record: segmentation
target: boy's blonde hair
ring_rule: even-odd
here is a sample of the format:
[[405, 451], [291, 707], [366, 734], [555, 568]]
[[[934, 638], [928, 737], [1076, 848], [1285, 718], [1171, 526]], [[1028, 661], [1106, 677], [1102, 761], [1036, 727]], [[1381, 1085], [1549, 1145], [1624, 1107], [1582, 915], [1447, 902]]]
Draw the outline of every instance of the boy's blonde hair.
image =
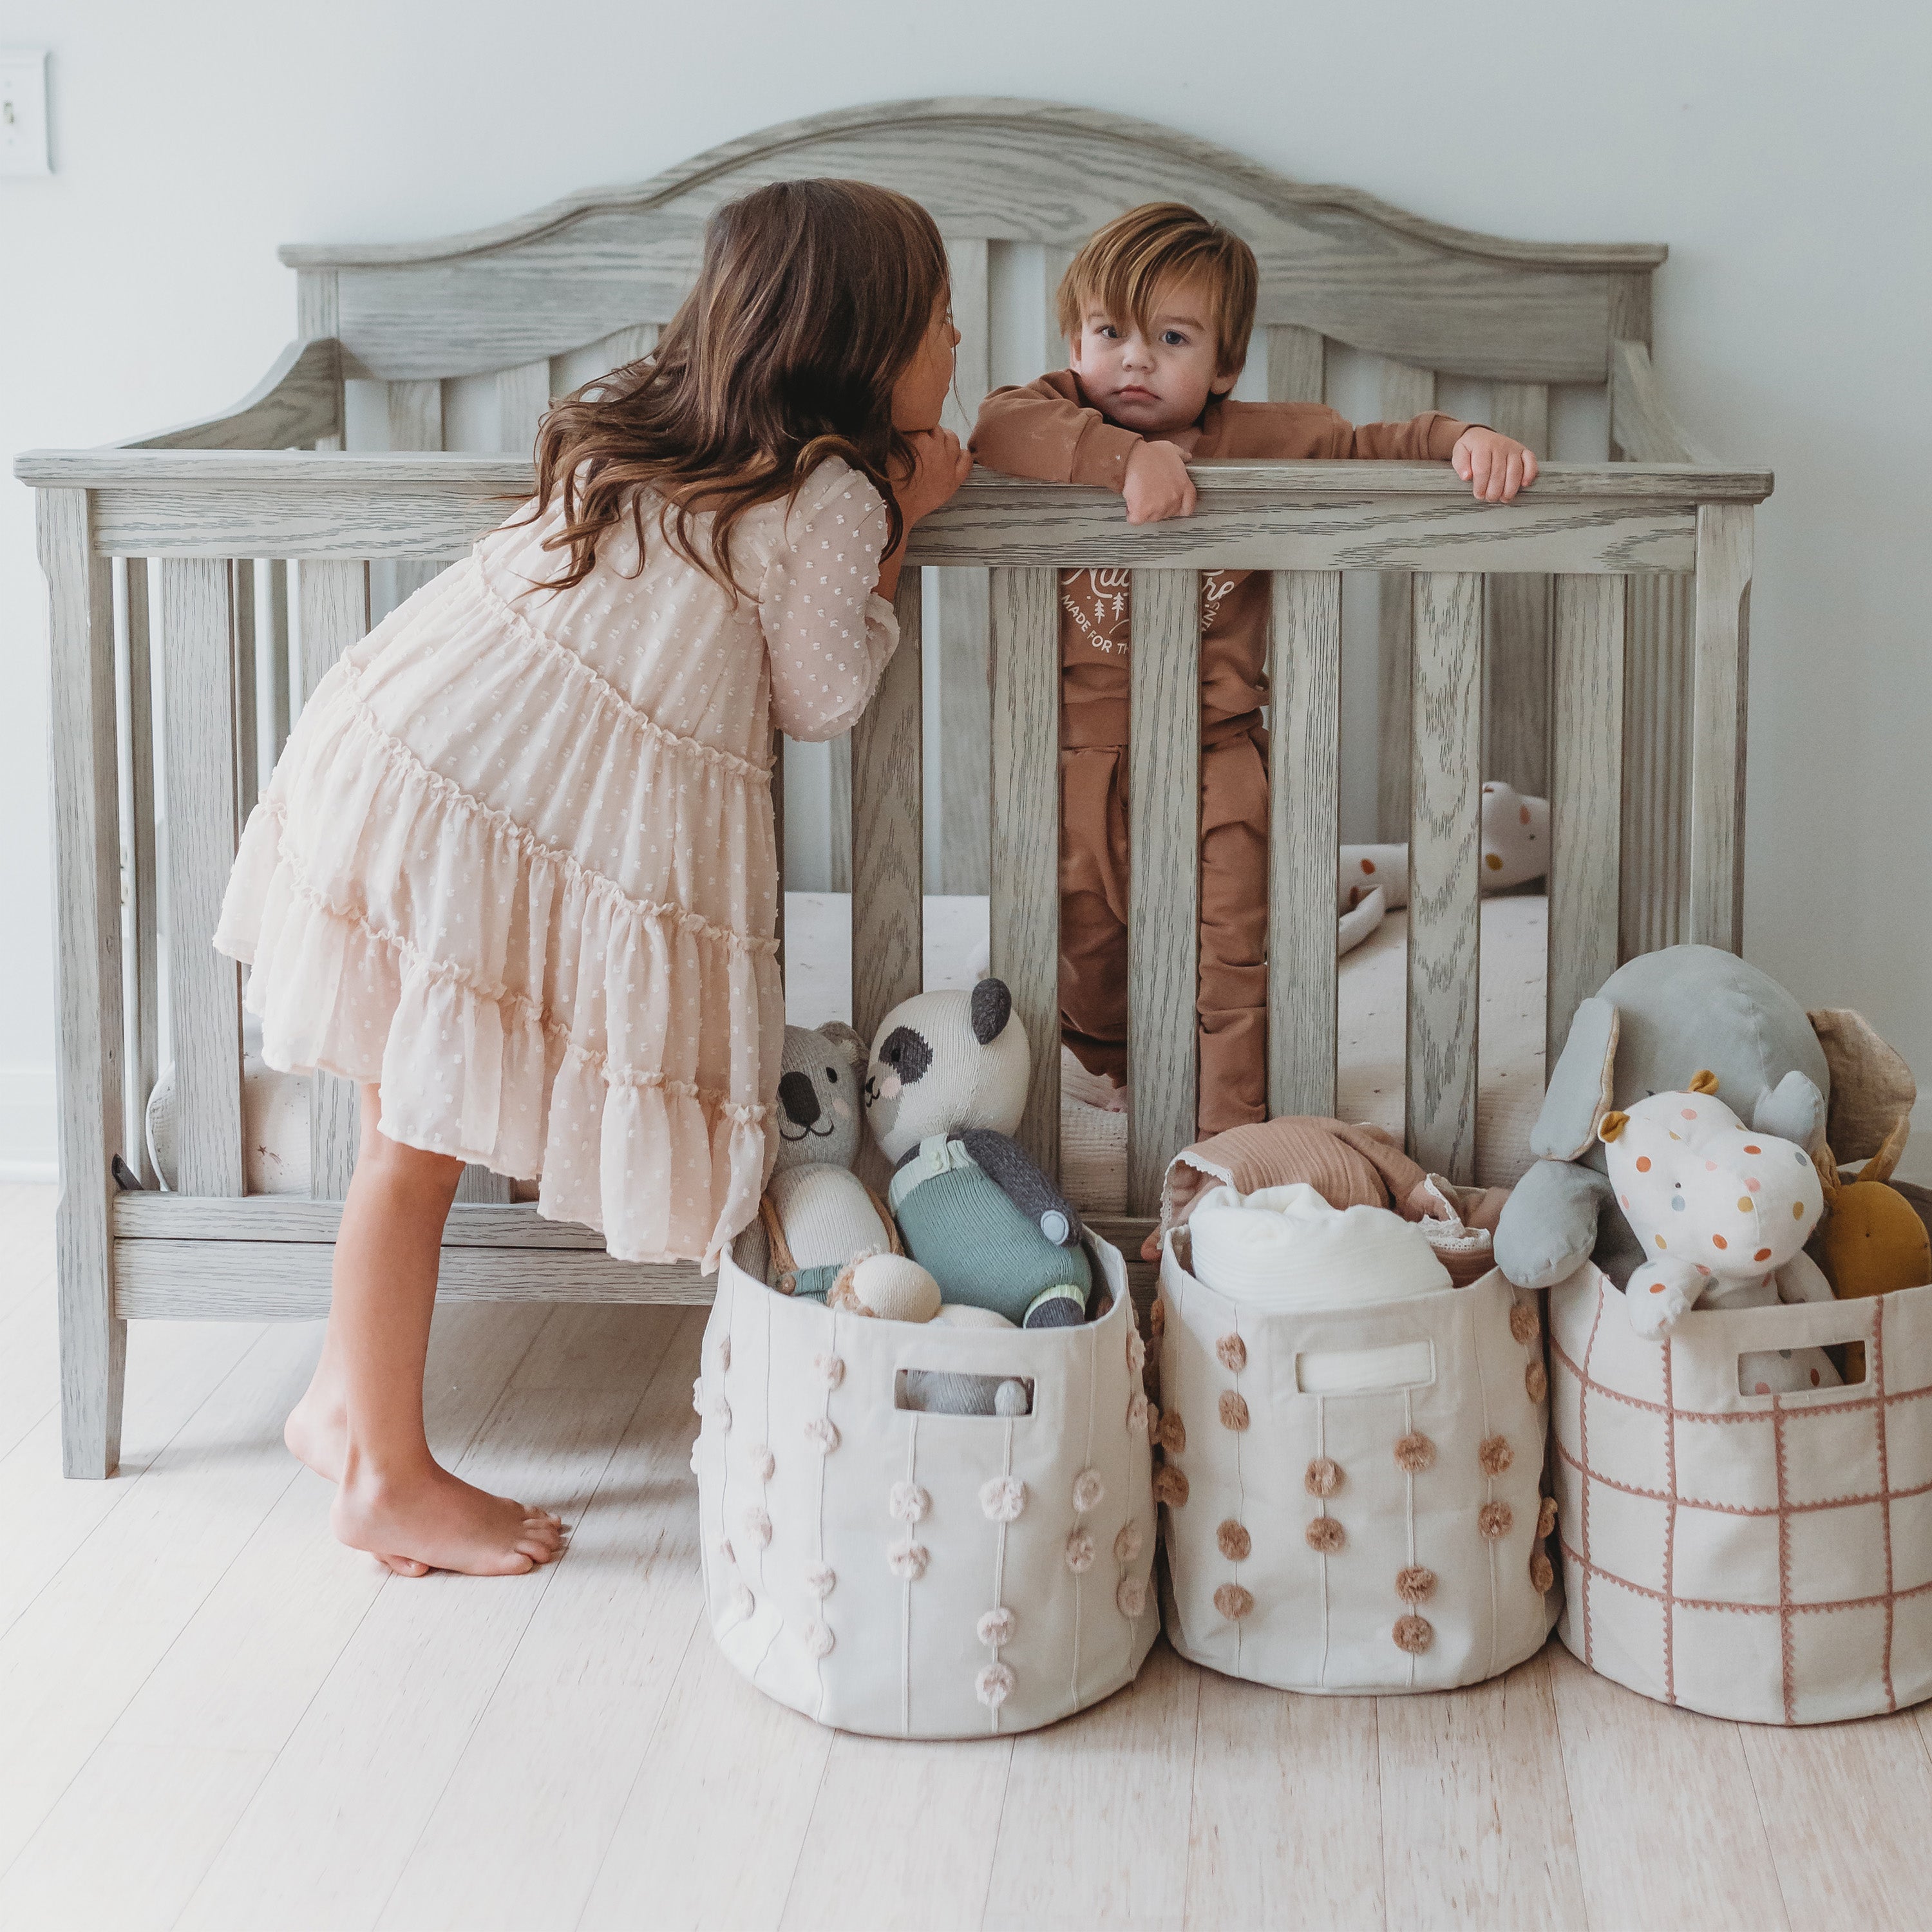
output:
[[1130, 321], [1144, 332], [1151, 328], [1153, 302], [1162, 285], [1195, 279], [1207, 290], [1211, 314], [1205, 319], [1216, 333], [1217, 374], [1238, 374], [1244, 364], [1257, 303], [1258, 269], [1252, 248], [1232, 232], [1184, 203], [1169, 202], [1146, 204], [1131, 210], [1098, 230], [1078, 250], [1060, 284], [1056, 298], [1058, 322], [1064, 339], [1077, 338], [1088, 305], [1096, 303], [1113, 319]]

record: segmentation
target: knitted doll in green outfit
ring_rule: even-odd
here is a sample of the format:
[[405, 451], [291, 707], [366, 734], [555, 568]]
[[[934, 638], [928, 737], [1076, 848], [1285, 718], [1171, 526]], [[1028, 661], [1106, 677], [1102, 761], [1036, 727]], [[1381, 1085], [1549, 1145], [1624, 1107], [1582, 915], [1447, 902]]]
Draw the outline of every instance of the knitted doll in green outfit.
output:
[[908, 1253], [938, 1278], [946, 1302], [985, 1307], [1023, 1327], [1070, 1325], [1083, 1321], [1092, 1277], [1078, 1215], [1011, 1136], [1024, 1112], [1030, 1075], [1029, 1046], [1004, 982], [987, 977], [970, 992], [928, 992], [901, 1004], [882, 1022], [865, 1077], [864, 1104], [874, 1136], [896, 1168], [887, 1197]]

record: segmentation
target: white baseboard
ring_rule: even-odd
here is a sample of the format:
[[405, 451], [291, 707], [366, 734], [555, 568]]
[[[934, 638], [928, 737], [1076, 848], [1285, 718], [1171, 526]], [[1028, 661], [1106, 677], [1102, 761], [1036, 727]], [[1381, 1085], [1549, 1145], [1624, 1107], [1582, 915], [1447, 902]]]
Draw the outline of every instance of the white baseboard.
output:
[[57, 1120], [55, 1075], [52, 1067], [0, 1067], [0, 1183], [51, 1183], [57, 1180]]

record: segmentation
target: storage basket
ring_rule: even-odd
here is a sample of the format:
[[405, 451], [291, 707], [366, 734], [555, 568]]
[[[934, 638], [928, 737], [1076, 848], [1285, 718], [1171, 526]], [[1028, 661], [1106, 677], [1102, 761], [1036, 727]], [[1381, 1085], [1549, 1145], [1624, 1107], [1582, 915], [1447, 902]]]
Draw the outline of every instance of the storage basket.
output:
[[1156, 1478], [1168, 1541], [1168, 1635], [1182, 1654], [1220, 1672], [1288, 1689], [1338, 1693], [1432, 1690], [1475, 1682], [1507, 1670], [1541, 1647], [1555, 1614], [1540, 1480], [1546, 1455], [1546, 1391], [1536, 1299], [1492, 1271], [1471, 1286], [1351, 1311], [1256, 1313], [1208, 1288], [1188, 1272], [1185, 1228], [1166, 1243], [1160, 1276], [1162, 1441], [1167, 1462]]
[[[725, 1259], [705, 1336], [696, 1398], [704, 1421], [695, 1452], [707, 1610], [716, 1639], [733, 1664], [761, 1691], [820, 1721], [844, 1730], [896, 1737], [955, 1738], [1036, 1728], [1099, 1700], [1134, 1678], [1160, 1626], [1150, 1588], [1155, 1529], [1144, 1358], [1118, 1251], [1090, 1236], [1090, 1250], [1113, 1300], [1107, 1312], [1083, 1326], [1029, 1331], [880, 1322], [778, 1294]], [[1030, 1412], [1020, 1416], [939, 1414], [902, 1408], [901, 1371], [934, 1370], [1030, 1383]]]
[[[1724, 1718], [1786, 1725], [1828, 1721], [1899, 1708], [1932, 1695], [1932, 1286], [1864, 1300], [1689, 1312], [1661, 1345], [1634, 1333], [1621, 1290], [1588, 1264], [1550, 1292], [1560, 1536], [1567, 1586], [1562, 1640], [1590, 1668], [1650, 1697]], [[1740, 1392], [1738, 1357], [1750, 1352], [1863, 1342], [1868, 1379], [1852, 1386], [1760, 1396]]]

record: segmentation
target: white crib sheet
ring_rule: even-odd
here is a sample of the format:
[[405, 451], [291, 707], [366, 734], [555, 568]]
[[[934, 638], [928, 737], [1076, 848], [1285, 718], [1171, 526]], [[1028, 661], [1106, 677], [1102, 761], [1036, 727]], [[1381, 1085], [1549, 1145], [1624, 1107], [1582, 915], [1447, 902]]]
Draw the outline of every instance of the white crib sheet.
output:
[[[1543, 896], [1508, 895], [1484, 900], [1482, 910], [1477, 1180], [1486, 1185], [1512, 1184], [1530, 1165], [1529, 1136], [1544, 1088], [1544, 1012], [1547, 902]], [[1406, 914], [1398, 910], [1340, 962], [1337, 1112], [1343, 1119], [1371, 1122], [1400, 1136], [1402, 1130]], [[850, 954], [848, 901], [844, 895], [795, 892], [787, 896], [788, 1018], [795, 1025], [814, 1025], [850, 1012]], [[1062, 1103], [1062, 1182], [1076, 1204], [1097, 1214], [1124, 1211], [1127, 1118], [1066, 1099]], [[306, 1195], [310, 1165], [306, 1104], [276, 1105], [266, 1091], [254, 1093], [244, 1166], [250, 1192]], [[926, 985], [969, 987], [986, 953], [988, 902], [980, 897], [929, 896], [925, 902]], [[254, 1062], [248, 1076], [256, 1087], [307, 1086], [305, 1078], [277, 1074]]]

